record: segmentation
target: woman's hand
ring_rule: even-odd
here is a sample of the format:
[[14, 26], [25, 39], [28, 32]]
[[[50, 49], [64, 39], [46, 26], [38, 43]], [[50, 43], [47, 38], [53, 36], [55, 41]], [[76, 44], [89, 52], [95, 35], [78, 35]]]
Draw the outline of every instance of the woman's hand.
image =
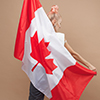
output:
[[66, 48], [71, 54], [75, 59], [87, 67], [91, 70], [97, 72], [96, 68], [87, 61], [85, 59], [72, 49], [70, 45], [66, 42], [65, 45]]
[[93, 71], [97, 72], [97, 69], [92, 65], [91, 64], [88, 68]]

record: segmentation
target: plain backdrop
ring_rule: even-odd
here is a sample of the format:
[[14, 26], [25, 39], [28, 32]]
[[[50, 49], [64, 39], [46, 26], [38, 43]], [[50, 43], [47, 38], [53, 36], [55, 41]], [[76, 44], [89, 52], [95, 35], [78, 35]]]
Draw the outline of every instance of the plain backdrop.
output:
[[[59, 7], [59, 11], [63, 19], [62, 26], [62, 28], [58, 31], [65, 33], [67, 41], [76, 52], [77, 52], [84, 58], [96, 67], [98, 72], [98, 75], [93, 78], [84, 91], [80, 99], [81, 100], [100, 100], [100, 95], [99, 97], [100, 91], [100, 0], [40, 0], [45, 11], [48, 13], [52, 5], [53, 5], [57, 4]], [[21, 61], [15, 59], [13, 55], [15, 42], [17, 31], [19, 20], [23, 2], [23, 0], [0, 0], [0, 100], [28, 100], [29, 88], [30, 81], [29, 80], [26, 74], [22, 71], [21, 66]], [[45, 100], [49, 100], [46, 97]]]

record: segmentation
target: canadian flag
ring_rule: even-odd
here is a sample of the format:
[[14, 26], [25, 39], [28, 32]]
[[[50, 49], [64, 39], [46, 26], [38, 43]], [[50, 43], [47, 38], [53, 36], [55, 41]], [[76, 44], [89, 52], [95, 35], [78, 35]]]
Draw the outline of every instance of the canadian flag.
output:
[[78, 63], [65, 48], [60, 42], [57, 36], [51, 23], [43, 9], [41, 4], [40, 4], [39, 0], [24, 0], [19, 25], [16, 39], [14, 55], [15, 57], [16, 58], [22, 61], [22, 68], [28, 76], [33, 85], [39, 90], [43, 93], [51, 100], [79, 100], [80, 97], [83, 91], [89, 82], [96, 73], [86, 68], [85, 68], [79, 64]]

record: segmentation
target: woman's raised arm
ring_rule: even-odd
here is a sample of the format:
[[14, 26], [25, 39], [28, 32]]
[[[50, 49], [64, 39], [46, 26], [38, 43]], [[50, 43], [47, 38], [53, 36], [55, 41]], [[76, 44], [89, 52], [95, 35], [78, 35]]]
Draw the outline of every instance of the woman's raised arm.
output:
[[91, 64], [87, 61], [81, 56], [71, 48], [71, 46], [67, 43], [69, 42], [65, 42], [65, 46], [66, 48], [71, 54], [75, 59], [87, 67], [91, 70], [96, 71], [96, 68]]

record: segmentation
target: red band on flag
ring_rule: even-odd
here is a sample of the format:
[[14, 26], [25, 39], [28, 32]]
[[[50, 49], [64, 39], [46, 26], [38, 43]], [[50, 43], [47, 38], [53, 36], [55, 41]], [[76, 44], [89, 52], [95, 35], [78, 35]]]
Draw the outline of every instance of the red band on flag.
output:
[[22, 60], [23, 59], [24, 51], [24, 46], [25, 38], [25, 34], [30, 25], [31, 21], [35, 16], [35, 12], [38, 8], [42, 7], [42, 6], [39, 1], [40, 0], [24, 0], [24, 1], [21, 14], [20, 20], [19, 24], [18, 29], [16, 40], [15, 46], [14, 55], [17, 59]]
[[79, 100], [80, 97], [85, 88], [92, 78], [92, 77], [97, 73], [93, 71], [86, 68], [82, 66], [78, 63], [76, 61], [76, 64], [67, 68], [64, 72], [64, 74], [62, 78], [58, 84], [58, 85], [55, 86], [53, 90], [52, 88], [52, 98], [49, 100]]

